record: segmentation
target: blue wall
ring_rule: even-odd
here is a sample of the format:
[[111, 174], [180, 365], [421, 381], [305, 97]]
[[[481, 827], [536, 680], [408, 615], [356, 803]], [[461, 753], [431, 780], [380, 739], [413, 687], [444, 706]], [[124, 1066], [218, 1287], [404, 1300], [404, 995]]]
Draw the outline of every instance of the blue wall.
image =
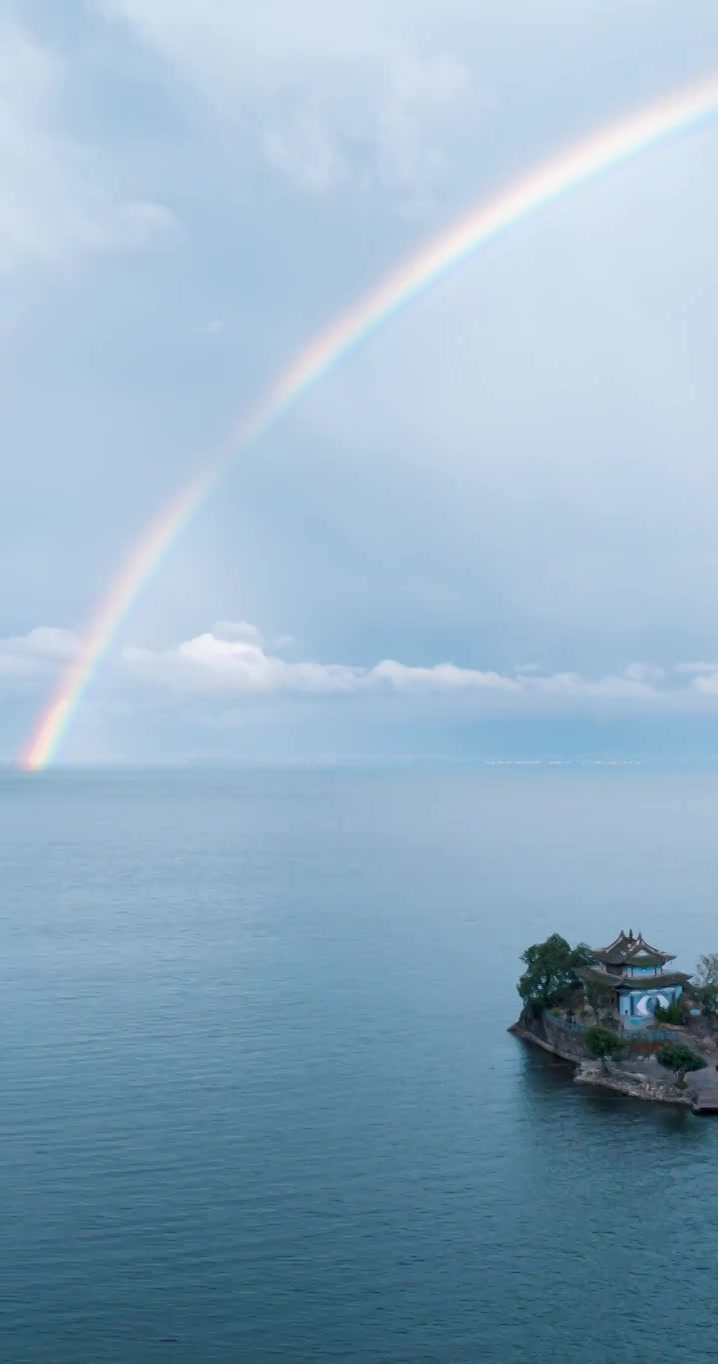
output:
[[634, 1024], [638, 1026], [644, 1025], [651, 1020], [656, 1003], [664, 1006], [679, 997], [683, 987], [679, 984], [664, 988], [658, 988], [647, 991], [639, 989], [627, 991], [621, 991], [619, 995], [619, 1012], [625, 1023]]

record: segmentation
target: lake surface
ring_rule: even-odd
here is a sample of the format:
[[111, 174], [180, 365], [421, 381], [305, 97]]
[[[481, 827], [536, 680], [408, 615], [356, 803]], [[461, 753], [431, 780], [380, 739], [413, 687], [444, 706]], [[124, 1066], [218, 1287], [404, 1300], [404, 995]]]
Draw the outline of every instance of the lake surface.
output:
[[718, 1123], [575, 1086], [566, 1068], [508, 1036], [522, 947], [554, 931], [596, 944], [638, 928], [690, 971], [700, 950], [718, 950], [718, 776], [526, 771], [478, 773], [56, 773], [0, 777], [3, 1038], [0, 1050], [0, 1327], [2, 1364], [379, 1364], [641, 1364], [674, 1347], [689, 1364], [714, 1364], [718, 1249]]

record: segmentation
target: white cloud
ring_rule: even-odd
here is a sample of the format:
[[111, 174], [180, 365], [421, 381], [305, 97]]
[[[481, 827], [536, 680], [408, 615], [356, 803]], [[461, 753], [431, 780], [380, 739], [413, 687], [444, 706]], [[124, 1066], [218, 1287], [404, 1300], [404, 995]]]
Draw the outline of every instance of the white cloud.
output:
[[63, 100], [72, 91], [73, 75], [69, 60], [62, 60], [9, 20], [0, 20], [0, 271], [6, 271], [25, 261], [56, 264], [79, 252], [136, 249], [176, 228], [173, 215], [162, 205], [144, 200], [124, 201], [115, 195], [104, 157], [93, 165], [86, 148], [58, 131]]
[[290, 662], [265, 649], [256, 630], [245, 623], [222, 622], [214, 630], [195, 637], [165, 651], [131, 648], [124, 650], [124, 661], [133, 675], [184, 692], [209, 695], [304, 693], [320, 695], [355, 693], [381, 689], [396, 692], [427, 692], [488, 691], [513, 693], [520, 689], [519, 681], [496, 673], [459, 668], [449, 663], [426, 667], [408, 666], [393, 660], [385, 660], [371, 667], [310, 661]]
[[0, 679], [27, 680], [38, 678], [49, 678], [70, 660], [78, 646], [78, 636], [72, 631], [49, 627], [38, 627], [23, 635], [0, 639]]
[[[267, 646], [256, 626], [244, 621], [219, 620], [210, 630], [163, 650], [128, 645], [113, 668], [116, 684], [139, 683], [189, 697], [228, 699], [244, 696], [306, 695], [319, 698], [335, 695], [473, 696], [482, 703], [533, 709], [550, 707], [553, 713], [578, 707], [623, 707], [679, 710], [708, 704], [718, 695], [718, 668], [711, 665], [679, 664], [667, 669], [647, 664], [629, 664], [623, 672], [589, 676], [567, 671], [547, 672], [534, 665], [519, 665], [510, 673], [459, 666], [451, 662], [409, 664], [390, 658], [368, 665], [313, 661], [289, 661], [276, 651], [292, 646], [292, 636], [284, 636]], [[31, 682], [40, 678], [50, 685], [79, 647], [80, 635], [62, 628], [38, 627], [25, 634], [0, 639], [0, 682]]]
[[718, 672], [718, 662], [696, 661], [690, 661], [675, 665], [674, 670], [679, 675], [693, 676]]
[[665, 669], [643, 662], [634, 662], [627, 667], [625, 671], [626, 677], [632, 681], [639, 682], [653, 683], [660, 682], [665, 676]]
[[245, 621], [236, 621], [220, 620], [214, 623], [211, 634], [217, 639], [224, 641], [239, 641], [259, 646], [262, 642], [262, 637], [254, 625]]
[[127, 24], [134, 35], [161, 56], [186, 113], [188, 92], [193, 92], [196, 106], [234, 130], [237, 148], [252, 149], [300, 187], [319, 192], [348, 179], [422, 188], [442, 167], [447, 132], [460, 127], [474, 101], [471, 83], [459, 53], [440, 51], [416, 8], [409, 19], [383, 0], [363, 0], [362, 5], [340, 5], [334, 0], [265, 0], [261, 6], [232, 6], [224, 0], [95, 0], [98, 11]]
[[265, 651], [259, 640], [241, 636], [247, 626], [240, 627], [240, 635], [228, 638], [225, 621], [222, 635], [208, 632], [182, 643], [174, 649], [158, 652], [147, 649], [127, 648], [123, 658], [133, 674], [145, 680], [161, 683], [182, 692], [207, 695], [266, 694], [286, 692], [328, 693], [354, 691], [361, 677], [361, 670], [339, 665], [312, 663], [290, 663]]
[[683, 706], [696, 702], [697, 694], [718, 694], [718, 676], [697, 678], [688, 684], [669, 683], [667, 670], [648, 664], [630, 664], [623, 672], [587, 677], [575, 672], [542, 672], [535, 666], [528, 672], [525, 665], [511, 673], [457, 666], [452, 661], [420, 666], [386, 658], [370, 666], [312, 661], [289, 662], [264, 644], [254, 625], [221, 621], [211, 630], [164, 651], [133, 647], [125, 649], [123, 659], [129, 676], [188, 695], [227, 697], [246, 695], [310, 694], [317, 695], [382, 693], [447, 696], [472, 695], [483, 700], [534, 707], [569, 708], [576, 705]]
[[485, 672], [475, 669], [461, 668], [451, 663], [442, 663], [431, 666], [410, 666], [391, 660], [385, 660], [362, 673], [360, 680], [362, 686], [387, 686], [393, 690], [401, 692], [429, 691], [454, 693], [460, 691], [471, 691], [505, 693], [518, 693], [521, 689], [520, 681], [491, 671]]
[[703, 696], [710, 697], [718, 694], [718, 663], [703, 661], [691, 661], [675, 665], [674, 672], [680, 676], [684, 676], [691, 679], [690, 685], [694, 692]]

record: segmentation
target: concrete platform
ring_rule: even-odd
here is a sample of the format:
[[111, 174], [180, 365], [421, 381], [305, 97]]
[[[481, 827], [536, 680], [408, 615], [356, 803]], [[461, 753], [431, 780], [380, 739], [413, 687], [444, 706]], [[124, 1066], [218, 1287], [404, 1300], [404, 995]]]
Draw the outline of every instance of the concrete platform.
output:
[[718, 1115], [718, 1086], [705, 1087], [700, 1090], [693, 1093], [691, 1100], [691, 1108], [694, 1113], [704, 1115]]

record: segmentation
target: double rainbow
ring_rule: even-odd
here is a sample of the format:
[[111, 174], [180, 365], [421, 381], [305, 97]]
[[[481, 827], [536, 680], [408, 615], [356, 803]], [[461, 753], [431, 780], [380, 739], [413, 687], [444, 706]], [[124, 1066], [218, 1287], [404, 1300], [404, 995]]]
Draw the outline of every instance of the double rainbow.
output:
[[53, 760], [70, 722], [109, 649], [117, 631], [143, 589], [151, 582], [173, 545], [232, 461], [265, 433], [356, 348], [478, 250], [543, 207], [677, 135], [700, 126], [718, 113], [718, 76], [675, 93], [573, 145], [536, 167], [442, 232], [318, 336], [281, 372], [252, 412], [236, 425], [195, 475], [149, 524], [121, 567], [83, 635], [79, 649], [38, 718], [18, 763], [27, 770], [41, 769]]

